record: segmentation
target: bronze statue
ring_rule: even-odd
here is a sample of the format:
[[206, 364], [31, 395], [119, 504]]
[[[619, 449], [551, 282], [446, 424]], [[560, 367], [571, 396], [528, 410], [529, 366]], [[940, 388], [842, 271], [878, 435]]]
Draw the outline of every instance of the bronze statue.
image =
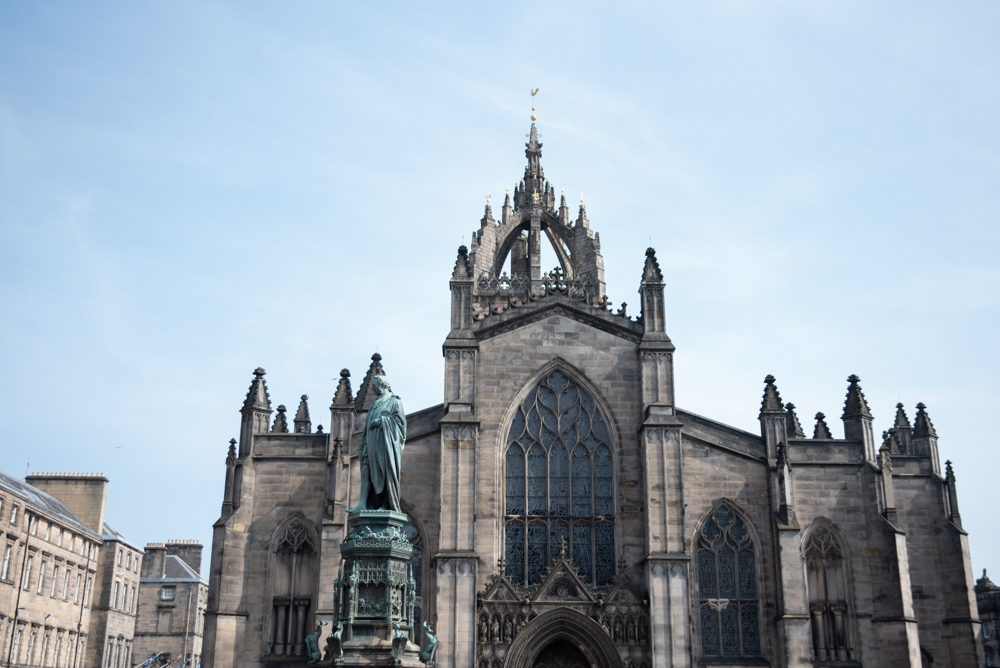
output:
[[368, 412], [362, 438], [358, 448], [361, 463], [360, 486], [360, 499], [358, 505], [348, 511], [352, 513], [363, 510], [389, 510], [402, 513], [399, 498], [401, 456], [406, 437], [406, 418], [400, 398], [392, 393], [388, 378], [377, 374], [372, 380], [372, 388], [378, 396]]

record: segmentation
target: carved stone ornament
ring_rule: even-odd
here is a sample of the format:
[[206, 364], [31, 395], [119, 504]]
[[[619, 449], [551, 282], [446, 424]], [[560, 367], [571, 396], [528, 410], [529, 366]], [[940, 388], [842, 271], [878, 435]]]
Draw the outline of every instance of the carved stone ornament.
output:
[[545, 615], [569, 608], [592, 620], [594, 630], [603, 632], [606, 643], [613, 643], [626, 665], [649, 668], [652, 664], [649, 640], [649, 607], [623, 568], [607, 587], [597, 588], [587, 583], [568, 558], [555, 558], [540, 581], [535, 586], [519, 587], [504, 572], [504, 563], [500, 562], [500, 572], [489, 577], [485, 591], [477, 597], [477, 651], [476, 668], [500, 668], [504, 666], [508, 654], [522, 633], [532, 633], [533, 621]]

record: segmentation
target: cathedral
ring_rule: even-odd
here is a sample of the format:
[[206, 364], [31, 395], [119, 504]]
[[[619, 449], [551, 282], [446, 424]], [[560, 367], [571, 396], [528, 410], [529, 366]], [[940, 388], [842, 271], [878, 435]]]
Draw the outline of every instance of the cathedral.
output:
[[[807, 436], [792, 403], [783, 403], [775, 377], [764, 377], [759, 413], [760, 431], [753, 434], [684, 410], [678, 402], [664, 282], [654, 248], [635, 253], [641, 311], [635, 317], [608, 304], [600, 242], [582, 204], [575, 216], [543, 175], [541, 144], [533, 122], [526, 148], [525, 173], [495, 219], [489, 203], [468, 248], [460, 247], [450, 276], [451, 318], [443, 348], [445, 382], [442, 403], [407, 414], [399, 502], [408, 517], [403, 532], [409, 542], [410, 614], [384, 613], [414, 645], [426, 646], [433, 630], [438, 645], [425, 664], [458, 668], [654, 668], [703, 666], [976, 667], [984, 665], [967, 534], [962, 527], [952, 466], [941, 467], [937, 435], [924, 404], [916, 404], [912, 423], [903, 404], [897, 405], [892, 427], [877, 438], [859, 377], [848, 377], [839, 438], [821, 413]], [[255, 369], [226, 461], [221, 515], [213, 530], [203, 654], [205, 667], [307, 666], [318, 661], [309, 648], [360, 613], [383, 605], [369, 596], [376, 575], [345, 575], [340, 545], [349, 538], [348, 509], [359, 502], [361, 432], [375, 396], [374, 377], [392, 378], [391, 362], [376, 354], [354, 393], [349, 370], [342, 370], [326, 428], [313, 426], [306, 395], [291, 416], [283, 404], [273, 409], [262, 368]], [[542, 272], [542, 244], [550, 244], [559, 263], [553, 271]], [[345, 665], [327, 652], [318, 665]]]

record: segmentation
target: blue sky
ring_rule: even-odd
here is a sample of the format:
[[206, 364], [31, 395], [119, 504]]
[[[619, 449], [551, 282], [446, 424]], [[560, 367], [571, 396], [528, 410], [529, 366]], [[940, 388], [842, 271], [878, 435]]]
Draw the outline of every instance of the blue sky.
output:
[[925, 402], [955, 470], [975, 568], [1000, 567], [994, 495], [998, 352], [1000, 161], [1000, 6], [995, 3], [865, 2], [555, 3], [127, 3], [0, 3], [0, 399], [7, 415], [0, 437], [0, 467], [18, 476], [33, 471], [102, 471], [111, 479], [107, 519], [136, 543], [198, 537], [208, 546], [221, 502], [225, 455], [254, 366], [264, 366], [274, 405], [309, 394], [314, 423], [325, 423], [340, 368], [350, 368], [356, 388], [376, 348], [410, 412], [441, 402], [441, 347], [449, 325], [447, 284], [457, 248], [477, 226], [488, 192], [498, 202], [524, 171], [523, 144], [535, 86], [546, 174], [572, 203], [584, 197], [592, 227], [601, 234], [609, 296], [635, 313], [644, 249], [655, 245], [668, 285], [668, 331], [676, 344], [677, 394], [681, 407], [753, 432], [767, 373], [810, 431], [814, 412], [823, 411], [837, 436], [848, 374], [859, 374], [879, 432], [890, 427], [895, 404]]

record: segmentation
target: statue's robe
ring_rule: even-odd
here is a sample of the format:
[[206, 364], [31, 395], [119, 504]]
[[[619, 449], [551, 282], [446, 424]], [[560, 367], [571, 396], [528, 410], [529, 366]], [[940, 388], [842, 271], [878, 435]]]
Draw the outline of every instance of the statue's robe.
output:
[[400, 489], [401, 458], [406, 436], [406, 418], [400, 398], [387, 390], [375, 400], [368, 413], [362, 438], [358, 450], [362, 463], [362, 497], [357, 509], [385, 509], [401, 512], [399, 488]]

